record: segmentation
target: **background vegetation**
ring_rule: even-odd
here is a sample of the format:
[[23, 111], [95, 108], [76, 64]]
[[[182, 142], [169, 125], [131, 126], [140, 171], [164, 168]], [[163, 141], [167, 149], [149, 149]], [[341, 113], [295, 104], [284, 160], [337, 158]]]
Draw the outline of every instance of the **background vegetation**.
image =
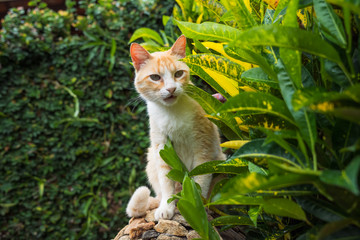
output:
[[[173, 12], [173, 18], [168, 20], [166, 26], [175, 25], [181, 30], [175, 34], [184, 34], [188, 39], [188, 56], [182, 60], [187, 63], [193, 74], [202, 79], [223, 96], [227, 101], [223, 104], [198, 87], [190, 86], [186, 91], [202, 105], [211, 120], [217, 124], [228, 140], [221, 146], [235, 149], [226, 161], [214, 161], [201, 165], [189, 172], [179, 161], [169, 142], [160, 155], [173, 168], [168, 177], [183, 183], [183, 191], [172, 199], [179, 199], [177, 206], [182, 214], [203, 239], [220, 239], [212, 226], [220, 226], [224, 229], [243, 224], [248, 239], [358, 239], [360, 235], [360, 200], [359, 195], [360, 143], [359, 25], [360, 1], [293, 0], [289, 1], [235, 0], [205, 1], [178, 0]], [[227, 174], [228, 178], [217, 183], [209, 200], [201, 199], [200, 191], [191, 177], [205, 173]], [[144, 34], [150, 29], [138, 29], [132, 38], [144, 37], [144, 46], [151, 50], [164, 48], [161, 36]], [[217, 219], [208, 222], [204, 206], [210, 208], [220, 215]]]
[[[34, 1], [30, 2], [32, 8], [26, 12], [20, 8], [11, 10], [3, 21], [0, 36], [0, 214], [0, 239], [109, 239], [115, 236], [117, 232], [128, 220], [124, 213], [124, 208], [130, 193], [137, 185], [145, 183], [145, 176], [142, 171], [145, 165], [144, 152], [148, 144], [146, 115], [143, 104], [138, 106], [132, 80], [132, 68], [129, 63], [128, 40], [135, 29], [144, 26], [162, 26], [161, 16], [171, 11], [173, 1], [91, 1], [66, 1], [68, 10], [55, 12], [47, 8], [45, 3]], [[75, 7], [85, 10], [83, 15], [78, 15]]]

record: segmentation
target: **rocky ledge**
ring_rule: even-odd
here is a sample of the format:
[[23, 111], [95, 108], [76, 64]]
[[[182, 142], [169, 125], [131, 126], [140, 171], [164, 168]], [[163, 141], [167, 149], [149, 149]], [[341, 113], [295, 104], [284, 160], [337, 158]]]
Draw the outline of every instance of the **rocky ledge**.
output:
[[[167, 220], [161, 219], [159, 221], [155, 221], [154, 216], [155, 208], [154, 210], [148, 211], [145, 217], [139, 218], [134, 218], [130, 219], [129, 224], [119, 231], [118, 235], [112, 240], [131, 240], [135, 239], [150, 240], [187, 240], [191, 239], [200, 238], [196, 231], [191, 228], [191, 227], [178, 211], [171, 220]], [[220, 233], [222, 239], [227, 240], [241, 240], [246, 239], [243, 233], [238, 228], [236, 232], [234, 229], [229, 229], [225, 231]], [[213, 217], [209, 216], [210, 220]]]

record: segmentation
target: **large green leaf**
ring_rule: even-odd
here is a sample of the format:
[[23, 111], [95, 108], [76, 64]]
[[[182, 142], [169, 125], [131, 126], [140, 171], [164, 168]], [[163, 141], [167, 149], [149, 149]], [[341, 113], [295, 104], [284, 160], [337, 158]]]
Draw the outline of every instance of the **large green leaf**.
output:
[[168, 140], [164, 147], [159, 153], [161, 157], [172, 169], [169, 173], [168, 176], [171, 180], [182, 182], [184, 178], [185, 175], [188, 171], [186, 167], [178, 156], [173, 147], [170, 140]]
[[[218, 73], [223, 75], [227, 77], [228, 78], [233, 79], [237, 81], [240, 79], [242, 72], [244, 72], [244, 68], [240, 65], [234, 62], [233, 62], [226, 58], [221, 56], [210, 54], [199, 54], [195, 55], [187, 56], [187, 57], [181, 60], [186, 63], [190, 66], [191, 69], [191, 66], [199, 66], [203, 68], [203, 69], [207, 69], [218, 72]], [[219, 85], [223, 86], [221, 82], [217, 81]]]
[[353, 101], [360, 104], [360, 84], [357, 84], [350, 87], [346, 90], [340, 93], [338, 92], [329, 92], [324, 89], [318, 88], [306, 89], [298, 90], [294, 95], [292, 101], [295, 112], [303, 107], [308, 107], [314, 104], [329, 102], [340, 100], [348, 100]]
[[[290, 75], [293, 82], [297, 89], [302, 87], [301, 74], [301, 53], [299, 50], [295, 50], [286, 48], [280, 48], [280, 54], [281, 58], [283, 61], [285, 66], [287, 66], [288, 74]], [[299, 0], [293, 0], [289, 2], [287, 10], [286, 15], [283, 21], [283, 25], [286, 26], [291, 27], [298, 28], [297, 16], [296, 13], [298, 9], [298, 4]]]
[[235, 28], [222, 24], [210, 22], [206, 22], [199, 24], [187, 22], [179, 21], [175, 20], [182, 33], [188, 38], [198, 40], [215, 41], [226, 42], [230, 42], [237, 38], [241, 33], [241, 31]]
[[268, 177], [263, 176], [262, 174], [251, 173], [247, 175], [240, 175], [235, 177], [231, 179], [226, 183], [218, 194], [214, 196], [213, 200], [209, 205], [224, 204], [231, 205], [231, 204], [254, 205], [259, 205], [263, 203], [264, 199], [260, 197], [249, 197], [243, 195], [245, 194], [256, 193], [256, 191], [261, 190], [273, 190], [275, 191], [287, 187], [296, 185], [312, 183], [317, 181], [318, 177], [313, 175], [307, 174], [291, 174], [275, 175]]
[[296, 90], [296, 88], [287, 71], [286, 67], [283, 64], [280, 58], [277, 65], [278, 69], [278, 77], [282, 95], [289, 110], [294, 118], [297, 125], [302, 136], [308, 145], [311, 150], [313, 154], [314, 160], [315, 161], [314, 165], [315, 169], [317, 166], [315, 156], [316, 158], [315, 149], [315, 145], [317, 137], [317, 132], [316, 128], [315, 115], [306, 111], [303, 109], [296, 111], [293, 109], [292, 100], [294, 94]]
[[201, 5], [205, 7], [213, 14], [219, 19], [226, 13], [226, 11], [225, 7], [218, 2], [216, 1], [201, 0], [197, 0], [195, 1], [201, 4]]
[[234, 165], [226, 164], [223, 165], [224, 161], [210, 161], [195, 167], [191, 172], [190, 170], [189, 176], [218, 173], [235, 174], [247, 173], [248, 171], [248, 166], [238, 166]]
[[328, 202], [321, 199], [317, 199], [313, 197], [296, 197], [296, 201], [301, 205], [304, 210], [318, 218], [324, 221], [329, 222], [338, 221], [345, 218], [345, 216], [341, 211], [340, 209]]
[[196, 230], [203, 239], [217, 240], [220, 239], [219, 235], [215, 232], [212, 226], [208, 221], [206, 212], [202, 202], [200, 193], [196, 186], [195, 181], [186, 176], [183, 183], [183, 188], [181, 192], [181, 197], [178, 202], [177, 206], [180, 212], [191, 226], [195, 230]]
[[241, 74], [245, 69], [240, 65], [231, 61], [226, 58], [220, 56], [209, 54], [199, 54], [185, 57], [182, 61], [186, 63], [192, 71], [194, 73], [203, 79], [226, 98], [236, 95], [239, 92], [238, 87], [238, 79], [240, 79]]
[[289, 27], [278, 25], [264, 25], [262, 26], [254, 27], [246, 31], [242, 32], [238, 38], [230, 44], [233, 46], [240, 46], [244, 45], [257, 46], [274, 46], [287, 48], [307, 52], [331, 60], [340, 64], [342, 64], [342, 62], [337, 51], [328, 43], [324, 40], [318, 35], [314, 33], [296, 28]]
[[225, 51], [229, 56], [239, 60], [254, 64], [259, 65], [265, 73], [269, 75], [269, 76], [272, 80], [277, 81], [277, 76], [276, 74], [269, 63], [268, 63], [264, 57], [259, 54], [254, 52], [254, 51], [236, 46], [237, 47], [231, 46], [226, 46], [224, 49]]
[[233, 225], [254, 225], [254, 224], [249, 217], [243, 216], [233, 216], [227, 215], [229, 216], [221, 216], [211, 221], [211, 224], [214, 226]]
[[241, 29], [245, 29], [250, 28], [257, 25], [256, 21], [254, 19], [247, 8], [243, 0], [223, 0], [222, 3], [226, 8], [227, 10], [232, 12], [236, 22]]
[[261, 113], [265, 113], [277, 116], [282, 118], [290, 123], [294, 124], [294, 121], [290, 113], [287, 108], [286, 104], [281, 100], [269, 94], [257, 92], [241, 92], [236, 96], [231, 98], [220, 108], [220, 112], [231, 112], [236, 111], [240, 113], [246, 114]]
[[320, 176], [320, 180], [325, 183], [330, 184], [336, 185], [337, 186], [342, 187], [350, 191], [356, 195], [360, 194], [358, 183], [358, 178], [360, 166], [360, 156], [354, 158], [352, 162], [347, 166], [345, 170], [324, 170]]
[[349, 9], [354, 12], [358, 14], [360, 14], [360, 2], [357, 0], [326, 0], [330, 3], [338, 5]]
[[288, 217], [301, 220], [306, 221], [306, 216], [304, 212], [300, 206], [293, 201], [283, 198], [272, 198], [267, 200], [262, 204], [262, 206], [264, 211], [270, 214], [272, 214], [280, 216]]
[[[208, 93], [193, 85], [188, 85], [186, 89], [186, 93], [200, 104], [205, 111], [209, 115], [218, 113], [218, 111], [222, 105], [219, 101]], [[240, 130], [237, 126], [237, 124], [232, 113], [226, 113], [216, 117], [216, 120], [211, 118], [217, 125], [228, 139], [235, 139], [242, 138], [242, 134]]]
[[262, 68], [252, 68], [242, 73], [241, 77], [242, 81], [244, 81], [248, 82], [248, 85], [253, 86], [253, 84], [257, 83], [260, 84], [258, 90], [264, 90], [259, 88], [262, 88], [260, 87], [267, 88], [263, 86], [266, 85], [267, 85], [275, 89], [279, 89], [278, 81], [273, 80], [269, 79], [268, 75], [266, 74]]
[[151, 29], [147, 28], [138, 28], [133, 34], [130, 40], [129, 39], [129, 43], [133, 42], [138, 39], [141, 38], [148, 39], [146, 38], [154, 40], [163, 46], [164, 44], [164, 43], [160, 35], [155, 31]]
[[268, 143], [266, 144], [264, 139], [255, 139], [245, 144], [238, 150], [234, 154], [227, 162], [233, 159], [238, 158], [264, 158], [268, 160], [268, 161], [272, 160], [284, 162], [289, 164], [296, 168], [298, 168], [305, 165], [305, 159], [301, 158], [302, 154], [296, 149], [292, 147], [292, 152], [297, 154], [295, 155], [299, 158], [297, 160], [294, 156], [274, 142]]
[[344, 28], [340, 19], [335, 13], [331, 5], [324, 0], [314, 0], [314, 7], [316, 14], [316, 16], [320, 24], [320, 26], [323, 31], [324, 35], [331, 41], [337, 44], [343, 48], [346, 48], [347, 44]]

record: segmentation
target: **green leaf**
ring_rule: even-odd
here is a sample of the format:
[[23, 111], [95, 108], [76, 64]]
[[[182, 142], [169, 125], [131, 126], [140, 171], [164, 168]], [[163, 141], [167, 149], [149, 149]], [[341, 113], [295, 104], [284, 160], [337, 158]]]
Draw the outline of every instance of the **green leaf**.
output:
[[[288, 73], [293, 82], [297, 89], [302, 87], [301, 68], [301, 51], [285, 48], [280, 48], [280, 54], [281, 58], [283, 61], [285, 66], [287, 67]], [[298, 4], [299, 0], [294, 0], [289, 2], [287, 10], [286, 15], [283, 21], [283, 25], [286, 26], [291, 27], [298, 28], [297, 16], [296, 13], [298, 9]]]
[[295, 123], [290, 113], [287, 108], [286, 104], [281, 100], [271, 95], [266, 93], [256, 92], [241, 92], [236, 96], [231, 98], [226, 102], [223, 105], [220, 109], [220, 112], [231, 112], [236, 111], [242, 114], [265, 113], [277, 116], [282, 118], [290, 123], [295, 124]]
[[184, 173], [188, 172], [187, 168], [186, 167], [178, 156], [173, 147], [170, 140], [168, 140], [164, 147], [159, 153], [161, 157], [168, 165], [174, 169]]
[[358, 183], [358, 177], [360, 166], [360, 156], [356, 156], [352, 161], [346, 168], [345, 170], [324, 170], [320, 176], [320, 180], [325, 183], [334, 185], [345, 188], [346, 189], [350, 191], [356, 195], [360, 194]]
[[340, 93], [338, 92], [329, 92], [324, 89], [319, 88], [307, 89], [298, 90], [294, 95], [292, 101], [293, 106], [295, 111], [296, 111], [304, 107], [308, 107], [312, 105], [322, 103], [326, 104], [326, 103], [330, 104], [330, 102], [341, 100], [353, 101], [360, 104], [360, 84], [357, 84], [350, 87], [346, 90]]
[[254, 225], [252, 221], [249, 217], [243, 216], [233, 216], [227, 215], [229, 216], [221, 216], [217, 218], [212, 220], [211, 223], [214, 226], [233, 225], [249, 225], [253, 226]]
[[183, 183], [183, 188], [181, 192], [181, 198], [178, 202], [177, 206], [180, 212], [193, 229], [197, 231], [202, 238], [207, 239], [212, 239], [216, 240], [220, 239], [217, 233], [213, 229], [211, 225], [208, 221], [206, 212], [202, 202], [200, 193], [196, 186], [194, 180], [186, 176]]
[[[232, 96], [236, 95], [238, 92], [238, 81], [244, 69], [242, 66], [224, 57], [219, 56], [210, 54], [199, 54], [197, 55], [190, 55], [181, 60], [188, 65], [191, 70], [195, 72], [198, 67], [202, 68], [217, 84], [214, 86], [218, 85], [222, 88], [225, 93]], [[205, 81], [207, 80], [203, 78]], [[198, 76], [202, 77], [201, 75]]]
[[261, 205], [259, 206], [250, 206], [250, 207], [248, 211], [249, 218], [250, 218], [253, 223], [255, 227], [257, 227], [257, 223], [258, 217], [261, 213], [262, 211], [262, 207]]
[[231, 179], [226, 183], [218, 194], [214, 196], [213, 200], [210, 205], [223, 204], [227, 204], [258, 205], [262, 204], [264, 200], [258, 197], [245, 197], [244, 194], [255, 193], [260, 190], [273, 190], [275, 191], [287, 187], [296, 185], [312, 183], [318, 180], [317, 176], [312, 175], [308, 174], [295, 174], [291, 173], [280, 175], [275, 175], [268, 177], [255, 173], [251, 173], [246, 175], [239, 175]]
[[[304, 139], [313, 153], [313, 157], [316, 158], [315, 149], [315, 145], [317, 137], [317, 132], [315, 119], [315, 115], [306, 111], [302, 109], [298, 111], [293, 110], [292, 99], [296, 89], [288, 74], [286, 67], [282, 62], [280, 58], [277, 65], [278, 67], [278, 77], [282, 95], [288, 108], [292, 115], [295, 120], [301, 134]], [[314, 159], [314, 167], [317, 168], [316, 160]]]
[[296, 200], [297, 201], [299, 205], [301, 205], [304, 210], [318, 218], [326, 222], [331, 222], [338, 221], [345, 218], [345, 217], [343, 213], [341, 213], [341, 209], [324, 200], [313, 197], [297, 197]]
[[182, 33], [188, 38], [196, 40], [216, 41], [225, 42], [230, 42], [237, 38], [241, 33], [241, 31], [235, 28], [222, 24], [210, 22], [206, 22], [199, 24], [175, 20]]
[[226, 11], [225, 7], [218, 2], [216, 1], [201, 0], [197, 0], [195, 1], [199, 3], [206, 8], [219, 19], [226, 13]]
[[324, 40], [318, 35], [314, 33], [296, 28], [289, 27], [278, 25], [262, 25], [264, 26], [254, 27], [241, 33], [239, 37], [233, 42], [230, 44], [233, 46], [241, 46], [245, 45], [254, 46], [274, 46], [287, 48], [306, 52], [331, 60], [340, 64], [342, 64], [342, 62], [337, 51], [328, 43]]
[[[262, 84], [259, 86], [267, 85], [275, 89], [279, 89], [278, 81], [276, 81], [269, 79], [268, 75], [266, 74], [262, 68], [252, 68], [242, 73], [241, 78], [242, 81], [244, 81], [248, 82], [247, 85], [254, 86], [250, 82]], [[257, 89], [261, 91], [263, 89], [258, 88]]]
[[[186, 88], [186, 93], [200, 104], [207, 114], [211, 115], [212, 114], [217, 114], [219, 109], [222, 105], [218, 100], [206, 92], [197, 87], [189, 84]], [[215, 122], [221, 130], [225, 136], [229, 139], [233, 139], [233, 135], [235, 139], [242, 138], [242, 134], [240, 130], [237, 126], [237, 124], [232, 113], [227, 113], [216, 117], [219, 121]]]
[[273, 198], [266, 200], [262, 205], [264, 211], [270, 214], [272, 214], [280, 216], [288, 217], [300, 220], [307, 221], [305, 213], [299, 205], [293, 201], [283, 198]]
[[356, 0], [326, 0], [330, 3], [341, 6], [345, 8], [347, 8], [356, 13], [360, 15], [360, 2]]
[[202, 175], [204, 174], [215, 173], [238, 174], [249, 172], [247, 171], [248, 167], [246, 166], [238, 166], [227, 164], [221, 165], [226, 161], [212, 161], [196, 166], [191, 172], [190, 170], [189, 176]]
[[335, 13], [331, 5], [324, 0], [314, 0], [313, 3], [314, 9], [316, 13], [316, 16], [319, 21], [321, 29], [325, 32], [324, 33], [329, 40], [339, 45], [343, 48], [346, 48], [347, 44], [344, 28], [340, 19]]
[[[288, 152], [275, 143], [273, 142], [266, 144], [264, 139], [256, 139], [247, 143], [234, 153], [233, 155], [227, 162], [233, 159], [238, 158], [264, 158], [268, 160], [268, 161], [273, 160], [284, 162], [289, 164], [296, 168], [299, 168], [299, 165], [303, 165], [303, 159], [296, 160], [296, 158]], [[299, 157], [301, 154], [298, 150], [294, 148], [293, 150]]]
[[277, 76], [273, 69], [272, 68], [268, 63], [264, 57], [259, 54], [254, 52], [254, 51], [236, 46], [237, 47], [226, 46], [224, 49], [226, 54], [230, 55], [229, 56], [242, 61], [254, 64], [259, 65], [265, 73], [269, 75], [269, 76], [272, 80], [277, 81]]
[[154, 40], [162, 46], [164, 45], [163, 39], [161, 37], [157, 32], [149, 28], [138, 28], [133, 34], [131, 38], [128, 43], [134, 42], [136, 40], [140, 38], [148, 39], [147, 38]]
[[256, 21], [254, 19], [247, 8], [243, 0], [224, 0], [222, 2], [228, 11], [232, 11], [234, 17], [236, 22], [239, 27], [239, 28], [244, 29], [250, 28], [257, 25]]

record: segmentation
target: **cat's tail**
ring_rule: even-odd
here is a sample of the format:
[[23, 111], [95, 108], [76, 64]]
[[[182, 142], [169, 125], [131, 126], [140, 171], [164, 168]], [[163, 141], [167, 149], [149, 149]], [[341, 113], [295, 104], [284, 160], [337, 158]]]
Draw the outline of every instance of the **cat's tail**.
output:
[[136, 189], [136, 190], [130, 199], [126, 209], [126, 212], [129, 217], [139, 217], [145, 215], [147, 210], [157, 208], [159, 205], [159, 200], [150, 196], [150, 191], [148, 187], [143, 186]]

